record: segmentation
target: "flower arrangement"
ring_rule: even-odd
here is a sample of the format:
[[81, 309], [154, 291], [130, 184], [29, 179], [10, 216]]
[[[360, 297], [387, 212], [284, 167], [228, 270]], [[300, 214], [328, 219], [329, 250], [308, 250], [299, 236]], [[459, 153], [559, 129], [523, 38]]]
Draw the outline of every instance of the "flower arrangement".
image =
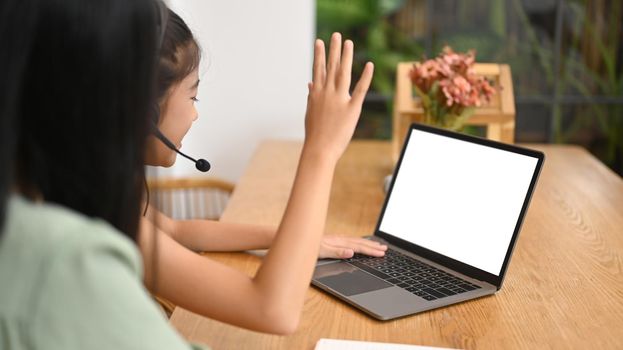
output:
[[489, 102], [495, 91], [491, 82], [484, 77], [474, 74], [475, 51], [471, 50], [466, 53], [455, 53], [449, 46], [445, 46], [438, 57], [414, 64], [409, 74], [416, 94], [420, 97], [425, 116], [424, 122], [453, 130], [460, 130], [473, 113], [475, 108]]

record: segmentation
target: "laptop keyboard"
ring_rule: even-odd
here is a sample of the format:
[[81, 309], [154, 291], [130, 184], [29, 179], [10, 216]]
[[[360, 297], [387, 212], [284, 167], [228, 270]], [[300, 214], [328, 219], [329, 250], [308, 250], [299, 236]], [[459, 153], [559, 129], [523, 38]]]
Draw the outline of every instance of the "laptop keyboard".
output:
[[364, 255], [356, 254], [353, 258], [345, 259], [348, 263], [384, 280], [392, 284], [402, 288], [418, 296], [430, 301], [482, 288], [478, 286], [397, 251], [389, 249], [386, 253], [384, 257], [377, 258]]

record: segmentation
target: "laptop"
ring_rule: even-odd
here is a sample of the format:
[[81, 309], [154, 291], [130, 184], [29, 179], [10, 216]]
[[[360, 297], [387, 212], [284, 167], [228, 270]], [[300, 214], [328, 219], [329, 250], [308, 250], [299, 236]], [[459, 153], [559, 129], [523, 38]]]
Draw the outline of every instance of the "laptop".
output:
[[496, 293], [501, 288], [515, 244], [544, 160], [544, 153], [511, 145], [418, 124], [411, 124], [373, 235], [369, 238], [389, 245], [386, 257], [376, 258], [357, 255], [350, 259], [319, 261], [314, 272], [312, 284], [380, 320], [388, 320], [450, 305]]

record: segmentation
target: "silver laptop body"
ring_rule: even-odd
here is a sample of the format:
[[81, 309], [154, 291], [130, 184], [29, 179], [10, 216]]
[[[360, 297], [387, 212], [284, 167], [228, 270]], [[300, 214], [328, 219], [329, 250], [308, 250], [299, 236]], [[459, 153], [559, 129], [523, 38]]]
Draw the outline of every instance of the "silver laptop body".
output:
[[387, 244], [391, 251], [384, 259], [359, 256], [345, 260], [320, 260], [315, 270], [311, 284], [381, 320], [389, 320], [493, 294], [500, 289], [545, 156], [540, 152], [413, 123], [408, 133], [372, 239]]

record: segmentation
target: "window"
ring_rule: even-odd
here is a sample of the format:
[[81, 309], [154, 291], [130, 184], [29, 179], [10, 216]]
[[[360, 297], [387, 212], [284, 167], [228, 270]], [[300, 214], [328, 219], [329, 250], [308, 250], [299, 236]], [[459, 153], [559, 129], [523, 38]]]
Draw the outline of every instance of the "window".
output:
[[623, 174], [623, 3], [613, 0], [317, 0], [317, 33], [325, 42], [333, 31], [339, 31], [355, 42], [355, 74], [359, 74], [365, 61], [372, 60], [376, 67], [375, 77], [355, 137], [389, 139], [391, 135], [391, 113], [396, 63], [403, 61], [412, 61], [435, 56], [446, 43], [458, 51], [477, 49], [477, 62], [493, 62], [508, 63], [512, 68], [517, 117], [516, 142], [544, 142], [581, 144], [620, 174]]

